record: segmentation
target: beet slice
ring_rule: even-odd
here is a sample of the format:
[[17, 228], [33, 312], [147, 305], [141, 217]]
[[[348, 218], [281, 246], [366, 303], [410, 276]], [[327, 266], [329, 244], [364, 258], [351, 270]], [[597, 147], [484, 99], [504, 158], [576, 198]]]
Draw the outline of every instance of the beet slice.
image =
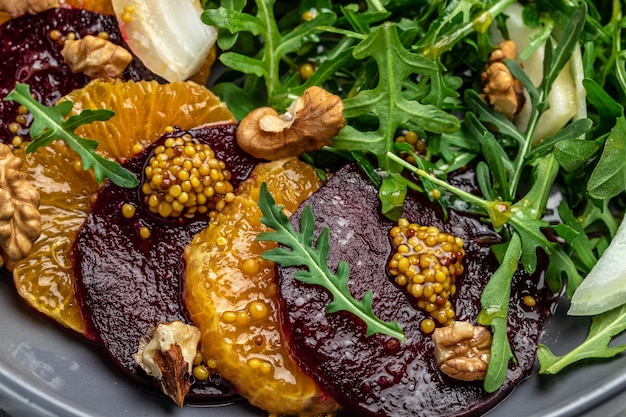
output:
[[[340, 170], [317, 192], [305, 202], [291, 220], [297, 229], [302, 207], [311, 205], [316, 221], [316, 234], [327, 225], [330, 229], [329, 264], [334, 271], [340, 259], [349, 262], [351, 268], [349, 287], [352, 294], [360, 300], [367, 290], [374, 290], [374, 312], [385, 321], [397, 320], [405, 332], [405, 342], [380, 334], [365, 338], [364, 324], [351, 314], [344, 312], [329, 314], [324, 311], [331, 298], [328, 292], [319, 286], [304, 284], [292, 278], [297, 268], [278, 268], [278, 280], [284, 328], [295, 355], [305, 368], [351, 415], [374, 416], [465, 416], [482, 414], [506, 396], [532, 369], [539, 335], [550, 307], [548, 291], [540, 283], [539, 276], [516, 275], [512, 292], [509, 335], [517, 362], [510, 365], [507, 381], [496, 393], [488, 394], [482, 389], [482, 382], [460, 382], [447, 377], [437, 369], [434, 360], [432, 338], [420, 331], [419, 324], [428, 314], [417, 308], [413, 298], [394, 283], [385, 268], [391, 254], [391, 245], [388, 233], [393, 223], [380, 215], [377, 191], [355, 165]], [[474, 321], [480, 309], [479, 299], [482, 289], [497, 266], [488, 246], [499, 241], [499, 236], [478, 219], [449, 210], [449, 220], [444, 223], [442, 209], [422, 195], [412, 194], [406, 202], [404, 218], [422, 225], [433, 225], [464, 239], [466, 252], [464, 260], [465, 271], [457, 280], [457, 294], [452, 300], [457, 320]], [[472, 184], [471, 172], [458, 177], [455, 182], [464, 186]], [[526, 295], [533, 295], [539, 302], [533, 307], [526, 307], [521, 300]]]
[[[189, 322], [181, 306], [180, 293], [180, 275], [183, 269], [182, 254], [186, 244], [207, 225], [208, 216], [197, 216], [192, 219], [166, 219], [152, 215], [141, 201], [139, 188], [129, 189], [107, 182], [100, 192], [85, 223], [77, 235], [72, 252], [73, 264], [77, 285], [77, 295], [88, 322], [94, 330], [96, 339], [120, 369], [138, 384], [155, 391], [160, 392], [152, 377], [147, 376], [131, 357], [137, 350], [139, 338], [151, 327], [163, 322], [178, 320]], [[241, 151], [235, 143], [236, 125], [229, 124], [175, 132], [166, 135], [123, 165], [141, 178], [151, 151], [168, 137], [178, 137], [186, 133], [211, 146], [217, 158], [223, 160], [232, 174], [231, 183], [235, 187], [249, 175], [257, 161]], [[234, 393], [230, 384], [216, 376], [205, 383], [195, 383], [187, 400], [196, 403], [213, 403], [229, 399]], [[130, 220], [122, 215], [121, 206], [129, 201], [136, 206], [136, 213]], [[141, 226], [147, 226], [151, 232], [148, 238], [141, 238], [138, 231]]]
[[[26, 15], [8, 21], [0, 27], [0, 54], [2, 61], [0, 68], [0, 98], [4, 98], [15, 86], [17, 82], [29, 84], [31, 91], [39, 102], [48, 106], [55, 104], [57, 100], [77, 88], [83, 87], [90, 81], [89, 77], [81, 73], [72, 73], [61, 54], [62, 44], [50, 37], [51, 31], [57, 30], [64, 34], [73, 33], [79, 38], [104, 32], [108, 33], [110, 42], [123, 46], [130, 51], [123, 39], [114, 16], [107, 16], [79, 9], [50, 9], [35, 15]], [[9, 143], [16, 134], [28, 139], [28, 129], [32, 121], [32, 114], [25, 115], [25, 123], [20, 123], [20, 130], [12, 133], [8, 127], [19, 115], [18, 110], [19, 104], [15, 102], [0, 100], [0, 142]], [[135, 57], [122, 75], [123, 80], [152, 80], [158, 77], [145, 67], [141, 61]]]

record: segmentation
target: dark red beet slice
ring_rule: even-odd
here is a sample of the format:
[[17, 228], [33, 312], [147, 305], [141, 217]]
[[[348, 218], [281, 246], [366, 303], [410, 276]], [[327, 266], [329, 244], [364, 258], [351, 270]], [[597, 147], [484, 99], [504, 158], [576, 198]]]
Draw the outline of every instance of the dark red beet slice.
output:
[[[110, 42], [127, 47], [120, 33], [114, 16], [106, 16], [84, 10], [72, 9], [51, 9], [35, 15], [27, 15], [10, 20], [0, 27], [0, 56], [2, 60], [0, 67], [0, 98], [4, 98], [14, 87], [16, 82], [27, 83], [38, 101], [48, 106], [55, 104], [58, 99], [75, 89], [85, 86], [91, 79], [82, 73], [73, 74], [61, 55], [62, 45], [57, 41], [50, 38], [50, 31], [57, 30], [63, 34], [74, 33], [78, 39], [88, 35], [96, 35], [100, 32], [108, 33]], [[0, 100], [0, 141], [8, 144], [16, 133], [9, 131], [9, 125], [17, 120], [19, 103]], [[123, 80], [151, 80], [156, 78], [155, 74], [148, 70], [136, 57], [123, 74]], [[27, 139], [32, 117], [29, 113], [17, 134]]]
[[[77, 284], [77, 295], [88, 322], [94, 330], [96, 338], [118, 366], [137, 383], [150, 389], [161, 391], [134, 361], [132, 356], [137, 350], [138, 340], [151, 326], [175, 320], [188, 321], [181, 306], [179, 281], [182, 270], [182, 252], [193, 236], [207, 225], [207, 216], [199, 216], [190, 220], [168, 220], [152, 215], [140, 201], [139, 189], [126, 189], [107, 182], [99, 193], [91, 212], [77, 236], [72, 253]], [[239, 149], [235, 141], [236, 125], [221, 125], [187, 131], [202, 142], [210, 145], [219, 159], [224, 160], [232, 175], [231, 183], [234, 187], [247, 177], [257, 162]], [[189, 402], [210, 403], [228, 399], [234, 394], [231, 385], [219, 378], [215, 378], [206, 383], [195, 383], [188, 398]], [[164, 137], [123, 165], [140, 177], [151, 150], [166, 138], [182, 136], [186, 132], [178, 131]], [[132, 201], [136, 207], [136, 215], [129, 219], [122, 215], [121, 206]], [[141, 226], [147, 226], [151, 232], [148, 238], [140, 237], [138, 231]]]
[[[518, 362], [510, 367], [507, 381], [497, 393], [487, 394], [482, 387], [482, 382], [458, 382], [442, 374], [434, 363], [432, 339], [420, 331], [419, 324], [426, 316], [407, 293], [393, 282], [385, 269], [391, 250], [388, 234], [393, 223], [380, 215], [377, 191], [357, 168], [350, 166], [342, 169], [301, 206], [311, 204], [319, 231], [327, 225], [331, 229], [329, 263], [335, 269], [340, 259], [350, 263], [350, 291], [359, 300], [367, 290], [374, 290], [374, 312], [386, 321], [398, 320], [407, 338], [405, 343], [381, 334], [365, 338], [364, 325], [350, 313], [327, 314], [324, 309], [330, 300], [329, 294], [319, 286], [303, 284], [292, 278], [296, 268], [278, 268], [281, 305], [285, 330], [295, 355], [302, 363], [304, 369], [320, 382], [336, 400], [348, 410], [349, 415], [376, 416], [465, 416], [482, 414], [498, 402], [532, 370], [538, 337], [549, 308], [547, 292], [538, 283], [538, 278], [520, 274], [516, 276], [512, 293], [509, 336]], [[464, 274], [457, 280], [457, 294], [453, 300], [457, 320], [467, 320], [474, 323], [480, 308], [479, 299], [482, 289], [497, 266], [488, 246], [499, 240], [499, 236], [478, 220], [451, 210], [448, 222], [444, 222], [440, 207], [429, 202], [424, 196], [413, 195], [407, 200], [405, 218], [423, 225], [435, 225], [441, 230], [463, 238], [465, 242]], [[522, 297], [529, 294], [534, 295], [539, 302], [532, 308], [523, 305]], [[291, 220], [296, 228], [300, 215], [299, 211]], [[468, 184], [471, 178], [466, 175], [458, 180]]]

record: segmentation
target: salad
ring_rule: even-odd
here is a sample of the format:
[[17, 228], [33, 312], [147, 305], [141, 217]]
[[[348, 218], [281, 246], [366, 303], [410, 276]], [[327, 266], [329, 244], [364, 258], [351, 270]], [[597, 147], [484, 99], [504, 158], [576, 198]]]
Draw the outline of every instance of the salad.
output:
[[[311, 197], [298, 195], [291, 224], [275, 204], [282, 189], [273, 167], [260, 169], [269, 184], [242, 185], [241, 199], [258, 195], [258, 240], [283, 246], [257, 254], [260, 262], [275, 262], [283, 331], [299, 364], [321, 385], [311, 396], [313, 413], [333, 412], [341, 407], [328, 403], [328, 393], [350, 412], [366, 415], [404, 415], [395, 409], [365, 407], [371, 399], [344, 398], [323, 382], [336, 371], [326, 369], [296, 340], [317, 318], [302, 321], [294, 312], [301, 289], [290, 284], [297, 280], [313, 286], [311, 300], [326, 292], [333, 295], [321, 308], [328, 318], [348, 314], [369, 342], [375, 340], [429, 344], [457, 322], [449, 298], [469, 296], [478, 306], [472, 317], [461, 307], [456, 313], [475, 329], [488, 329], [489, 343], [482, 373], [449, 365], [459, 374], [472, 375], [462, 383], [448, 372], [442, 379], [452, 387], [471, 387], [475, 403], [491, 408], [531, 371], [554, 375], [584, 360], [619, 357], [626, 346], [610, 343], [626, 329], [626, 272], [619, 260], [626, 237], [626, 226], [619, 227], [624, 211], [624, 159], [626, 75], [621, 1], [588, 2], [446, 1], [367, 1], [358, 3], [305, 0], [299, 3], [265, 0], [235, 1], [204, 2], [197, 14], [177, 14], [180, 24], [164, 35], [131, 16], [147, 5], [128, 1], [113, 1], [121, 36], [138, 64], [154, 74], [136, 77], [174, 84], [188, 78], [202, 66], [216, 38], [217, 60], [207, 86], [233, 115], [220, 113], [220, 123], [238, 122], [237, 143], [255, 162], [296, 156], [319, 176], [324, 191], [307, 190]], [[359, 259], [328, 269], [339, 239], [330, 235], [341, 226], [315, 216], [335, 196], [326, 191], [346, 177], [354, 184], [353, 173], [344, 174], [348, 164], [365, 181], [350, 192], [355, 201], [370, 188], [381, 218], [375, 224], [409, 225], [403, 217], [415, 203], [436, 214], [427, 226], [441, 221], [442, 230], [461, 213], [489, 229], [488, 256], [495, 260], [477, 294], [445, 293], [443, 316], [424, 313], [412, 328], [377, 307], [377, 293], [366, 286], [356, 297], [349, 269], [358, 271]], [[21, 83], [4, 100], [18, 102], [32, 113], [28, 154], [61, 138], [80, 156], [83, 167], [93, 169], [97, 182], [108, 182], [89, 191], [103, 196], [111, 187], [137, 188], [141, 171], [131, 172], [141, 153], [117, 155], [120, 164], [101, 157], [91, 143], [73, 130], [94, 121], [107, 122], [112, 112], [84, 110], [64, 123], [70, 104], [46, 108]], [[584, 326], [591, 322], [587, 337], [568, 353], [529, 337], [540, 368], [532, 370], [534, 357], [525, 362], [511, 333], [520, 311], [537, 312], [536, 337], [541, 333], [543, 318], [557, 303]], [[185, 250], [188, 280], [198, 279], [189, 269], [199, 240], [212, 238], [218, 226], [203, 224]], [[206, 208], [214, 219], [227, 223], [232, 191]], [[235, 391], [269, 412], [282, 413], [256, 400], [256, 391], [218, 368], [235, 385]], [[473, 247], [478, 235], [449, 236], [459, 254], [484, 253]], [[197, 287], [179, 290], [196, 325], [205, 312], [197, 313]], [[157, 1], [146, 14], [153, 24], [166, 17], [167, 6]], [[145, 34], [163, 37], [150, 48], [138, 40]], [[103, 332], [95, 321], [86, 327], [73, 329], [90, 340], [92, 326]], [[199, 18], [204, 28], [196, 37], [186, 32]], [[154, 137], [140, 144], [146, 155], [157, 141]], [[470, 172], [473, 187], [458, 179], [459, 172]], [[195, 53], [168, 55], [167, 50], [182, 50], [188, 46]], [[327, 232], [314, 231], [319, 221], [330, 226]], [[249, 314], [267, 315], [262, 304]], [[215, 310], [223, 317], [229, 313], [215, 302]], [[259, 267], [243, 264], [243, 275]], [[192, 124], [181, 129], [202, 135]], [[333, 330], [329, 340], [346, 336]], [[304, 408], [291, 413], [312, 416]], [[486, 412], [486, 408], [469, 408], [472, 413]], [[9, 269], [13, 262], [2, 247]], [[291, 196], [279, 196], [287, 207]], [[519, 282], [533, 283], [527, 292]], [[440, 282], [455, 287], [455, 279]], [[308, 273], [288, 271], [304, 267]]]

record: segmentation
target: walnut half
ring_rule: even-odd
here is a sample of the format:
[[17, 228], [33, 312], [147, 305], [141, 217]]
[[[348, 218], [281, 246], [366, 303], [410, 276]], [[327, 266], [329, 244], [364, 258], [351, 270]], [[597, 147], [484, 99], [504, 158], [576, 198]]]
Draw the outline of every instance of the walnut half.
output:
[[0, 0], [0, 12], [8, 12], [12, 18], [16, 18], [25, 14], [36, 14], [40, 12], [51, 8], [58, 7], [60, 2], [57, 0]]
[[14, 155], [9, 145], [0, 144], [0, 250], [8, 260], [14, 262], [22, 259], [30, 253], [33, 243], [39, 236], [41, 232], [41, 217], [39, 211], [40, 195], [38, 191], [28, 180], [25, 175], [20, 169], [23, 163], [22, 159]]
[[457, 321], [445, 327], [435, 329], [432, 336], [435, 344], [435, 356], [436, 364], [443, 373], [455, 379], [466, 381], [484, 380], [490, 359], [492, 338], [491, 334], [487, 328], [462, 321]]
[[237, 143], [245, 151], [256, 158], [268, 160], [274, 160], [294, 156], [299, 156], [303, 153], [319, 149], [332, 143], [333, 139], [346, 123], [343, 114], [344, 105], [341, 98], [328, 92], [320, 87], [310, 87], [304, 91], [303, 95], [295, 100], [284, 114], [280, 115], [272, 108], [264, 107], [253, 110], [240, 122], [237, 133]]
[[106, 79], [111, 79], [120, 77], [132, 60], [132, 55], [124, 48], [100, 37], [88, 35], [83, 38], [75, 40], [67, 39], [61, 52], [66, 62], [74, 73], [82, 72], [93, 79], [99, 78]]
[[510, 71], [504, 62], [507, 59], [514, 59], [516, 55], [516, 47], [514, 42], [510, 40], [506, 40], [499, 45], [499, 49], [494, 50], [491, 54], [489, 58], [488, 64], [481, 76], [483, 87], [483, 96], [488, 103], [497, 111], [503, 114], [510, 120], [521, 111], [525, 104], [524, 88], [520, 81], [513, 77]]
[[160, 381], [163, 392], [172, 398], [178, 406], [182, 407], [184, 399], [190, 388], [190, 383], [193, 361], [198, 351], [198, 345], [201, 335], [200, 330], [196, 327], [177, 320], [169, 323], [161, 323], [157, 326], [148, 330], [146, 334], [140, 339], [138, 350], [133, 356], [136, 362], [145, 370], [147, 374], [154, 377]]

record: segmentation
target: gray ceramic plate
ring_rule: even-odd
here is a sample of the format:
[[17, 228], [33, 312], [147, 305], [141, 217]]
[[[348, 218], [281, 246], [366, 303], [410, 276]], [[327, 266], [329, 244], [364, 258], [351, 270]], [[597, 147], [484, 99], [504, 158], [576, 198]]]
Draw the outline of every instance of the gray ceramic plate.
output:
[[[16, 295], [10, 279], [3, 269], [0, 281], [0, 416], [23, 417], [137, 417], [141, 416], [158, 417], [256, 417], [267, 415], [241, 402], [227, 406], [208, 408], [176, 407], [171, 403], [139, 390], [118, 374], [97, 351], [31, 311]], [[525, 381], [498, 407], [489, 413], [489, 417], [505, 417], [626, 416], [626, 410], [626, 382], [626, 358], [622, 357], [609, 361], [591, 361], [555, 376], [539, 376], [535, 373]], [[584, 320], [572, 319], [564, 315], [564, 305], [551, 320], [542, 340], [559, 353], [564, 353], [585, 337], [587, 326]], [[626, 335], [621, 335], [617, 342], [626, 344]]]

